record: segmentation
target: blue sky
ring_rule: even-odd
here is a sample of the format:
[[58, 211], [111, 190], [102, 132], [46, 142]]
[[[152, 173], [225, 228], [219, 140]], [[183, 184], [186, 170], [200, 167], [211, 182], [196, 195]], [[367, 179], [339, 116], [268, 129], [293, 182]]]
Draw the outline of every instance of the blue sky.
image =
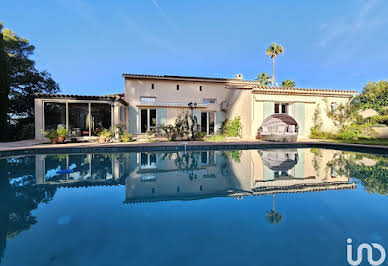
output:
[[297, 83], [297, 87], [351, 89], [361, 90], [366, 81], [388, 79], [388, 1], [381, 0], [301, 1], [263, 1], [245, 0], [233, 1], [207, 0], [185, 1], [161, 0], [117, 0], [113, 1], [85, 0], [53, 0], [47, 1], [15, 0], [1, 0], [0, 21], [36, 46], [35, 59], [40, 70], [47, 70], [60, 85], [63, 93], [86, 94], [97, 95], [122, 92], [124, 84], [121, 73], [130, 73], [205, 76], [231, 78], [238, 73], [242, 73], [245, 79], [255, 79], [258, 73], [265, 71], [271, 74], [271, 61], [265, 54], [266, 48], [274, 41], [284, 45], [285, 53], [276, 60], [276, 81], [291, 79]]

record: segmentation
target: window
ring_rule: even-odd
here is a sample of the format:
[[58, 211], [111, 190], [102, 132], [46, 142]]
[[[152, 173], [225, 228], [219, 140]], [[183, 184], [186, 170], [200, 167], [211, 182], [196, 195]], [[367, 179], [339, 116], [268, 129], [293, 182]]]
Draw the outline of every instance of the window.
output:
[[206, 104], [215, 104], [216, 103], [216, 99], [203, 99], [203, 103]]
[[201, 132], [207, 133], [205, 134], [207, 135], [214, 135], [215, 133], [215, 112], [201, 112], [201, 126], [200, 124]]
[[[91, 103], [91, 109], [92, 135], [97, 135], [99, 131], [103, 128], [107, 129], [111, 127], [111, 106], [110, 104], [98, 103]], [[122, 105], [120, 108], [120, 117], [124, 115], [124, 111]]]
[[202, 86], [199, 86], [199, 90], [202, 91]]
[[176, 88], [176, 90], [179, 90], [180, 89], [180, 85], [177, 85]]
[[51, 130], [55, 130], [60, 126], [66, 128], [66, 105], [65, 103], [49, 102], [45, 102], [44, 105], [44, 129], [47, 131]]
[[72, 135], [79, 136], [89, 136], [89, 130], [91, 119], [90, 121], [89, 112], [89, 107], [88, 103], [69, 103], [68, 105], [69, 125], [69, 129]]
[[147, 97], [141, 96], [140, 99], [141, 102], [155, 102], [156, 101], [156, 97]]
[[154, 87], [154, 83], [152, 83], [151, 88], [152, 89], [156, 88]]
[[[157, 168], [157, 158], [155, 153], [141, 153], [140, 156], [140, 168], [143, 169], [150, 169]], [[147, 178], [150, 179], [150, 176]], [[157, 178], [153, 178], [151, 179], [155, 179]]]
[[275, 108], [274, 113], [283, 113], [287, 114], [288, 112], [288, 104], [283, 104], [277, 103], [276, 105], [275, 103]]
[[140, 132], [143, 133], [147, 133], [147, 131], [151, 129], [156, 127], [156, 109], [141, 109], [140, 112]]

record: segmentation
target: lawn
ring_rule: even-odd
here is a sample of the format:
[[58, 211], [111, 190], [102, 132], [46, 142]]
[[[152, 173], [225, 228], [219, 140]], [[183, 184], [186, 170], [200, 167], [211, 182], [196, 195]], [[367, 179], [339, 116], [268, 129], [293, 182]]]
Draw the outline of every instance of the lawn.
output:
[[323, 141], [341, 143], [357, 144], [374, 145], [379, 145], [388, 146], [388, 139], [386, 138], [384, 139], [368, 139], [350, 140], [330, 140], [332, 139], [327, 140], [323, 140]]

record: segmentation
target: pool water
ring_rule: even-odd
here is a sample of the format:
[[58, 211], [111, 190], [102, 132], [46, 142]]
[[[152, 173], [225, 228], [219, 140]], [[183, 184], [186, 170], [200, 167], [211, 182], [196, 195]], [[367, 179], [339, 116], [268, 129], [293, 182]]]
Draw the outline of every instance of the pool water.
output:
[[[23, 156], [0, 159], [0, 265], [222, 265], [347, 265], [347, 239], [352, 238], [353, 256], [355, 260], [357, 246], [362, 243], [377, 243], [388, 249], [388, 156], [319, 149], [281, 149], [275, 150], [235, 150], [227, 151], [169, 152], [66, 154]], [[375, 261], [379, 258], [379, 252], [374, 249], [373, 254]], [[365, 253], [362, 265], [368, 265]]]

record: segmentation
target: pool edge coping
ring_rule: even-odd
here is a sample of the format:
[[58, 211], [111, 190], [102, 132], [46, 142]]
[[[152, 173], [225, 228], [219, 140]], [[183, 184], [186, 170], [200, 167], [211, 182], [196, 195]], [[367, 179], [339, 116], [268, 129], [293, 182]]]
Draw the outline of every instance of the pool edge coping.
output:
[[303, 141], [290, 143], [280, 142], [246, 141], [230, 142], [169, 142], [125, 144], [123, 143], [116, 143], [98, 144], [94, 143], [89, 145], [75, 145], [71, 146], [63, 145], [56, 145], [52, 148], [50, 145], [44, 146], [35, 145], [31, 146], [9, 148], [0, 150], [0, 158], [9, 156], [43, 154], [74, 153], [93, 153], [116, 152], [131, 152], [154, 151], [172, 151], [219, 150], [252, 149], [270, 149], [293, 148], [322, 148], [340, 150], [354, 151], [368, 153], [388, 154], [388, 146], [341, 143], [312, 141]]

